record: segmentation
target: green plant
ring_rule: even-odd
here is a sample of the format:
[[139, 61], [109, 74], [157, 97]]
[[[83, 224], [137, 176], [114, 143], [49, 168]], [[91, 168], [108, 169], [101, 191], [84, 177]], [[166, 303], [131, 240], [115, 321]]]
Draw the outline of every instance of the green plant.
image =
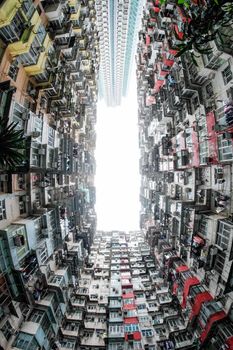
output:
[[24, 130], [16, 130], [17, 123], [12, 123], [7, 126], [7, 121], [2, 120], [0, 126], [0, 168], [7, 168], [5, 167], [11, 168], [21, 164], [25, 159], [23, 152], [25, 148], [25, 143]]
[[[184, 16], [187, 20], [183, 24], [182, 30], [183, 34], [182, 38], [177, 36], [174, 30], [174, 36], [181, 42], [176, 47], [178, 51], [177, 58], [185, 53], [189, 50], [195, 63], [195, 59], [194, 52], [201, 54], [209, 54], [212, 50], [208, 44], [213, 40], [218, 39], [223, 45], [226, 41], [230, 42], [232, 38], [223, 32], [233, 24], [233, 5], [232, 1], [226, 0], [176, 0], [176, 6], [180, 8]], [[166, 4], [167, 0], [160, 0], [160, 4]]]

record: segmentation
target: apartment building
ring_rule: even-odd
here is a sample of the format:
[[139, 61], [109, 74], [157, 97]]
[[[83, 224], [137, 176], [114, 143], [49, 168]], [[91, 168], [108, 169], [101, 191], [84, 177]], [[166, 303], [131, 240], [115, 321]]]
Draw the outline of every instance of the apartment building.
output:
[[137, 36], [137, 29], [140, 19], [142, 8], [144, 1], [142, 0], [129, 0], [123, 1], [119, 0], [115, 1], [105, 0], [96, 0], [97, 21], [97, 25], [99, 33], [100, 55], [100, 78], [99, 82], [103, 96], [107, 105], [112, 106], [120, 105], [122, 96], [126, 96], [128, 88], [129, 79], [130, 75], [136, 46]]
[[1, 276], [0, 343], [1, 349], [73, 349], [77, 348], [80, 315], [73, 312], [71, 300], [79, 277], [79, 270], [85, 261], [91, 246], [96, 226], [94, 177], [95, 173], [95, 163], [94, 154], [96, 137], [95, 132], [98, 70], [99, 66], [99, 50], [97, 29], [95, 23], [96, 14], [94, 1], [7, 1], [0, 2], [0, 99], [1, 103], [0, 120], [15, 124], [16, 130], [23, 130], [25, 138], [24, 151], [25, 160], [16, 166], [2, 168], [0, 174], [0, 270]]
[[[192, 307], [196, 308], [194, 295], [200, 300], [210, 300], [210, 295], [205, 292], [209, 290], [212, 298], [222, 303], [219, 307], [212, 301], [195, 311], [195, 316], [209, 313], [208, 308], [221, 310], [231, 315], [233, 294], [232, 275], [232, 234], [233, 230], [232, 213], [232, 165], [233, 149], [231, 124], [226, 123], [232, 102], [232, 79], [233, 55], [232, 47], [226, 40], [221, 43], [218, 37], [208, 45], [212, 50], [210, 54], [198, 54], [196, 66], [188, 52], [176, 58], [177, 45], [185, 29], [184, 22], [189, 20], [180, 6], [171, 1], [162, 6], [158, 1], [147, 1], [143, 14], [136, 59], [137, 64], [139, 137], [141, 154], [140, 162], [141, 180], [141, 212], [140, 222], [155, 257], [160, 261], [166, 277], [175, 283], [174, 291], [186, 294], [190, 298]], [[205, 349], [215, 349], [230, 348], [230, 344], [224, 345], [223, 338], [215, 336], [208, 344], [203, 334], [204, 324], [200, 321], [201, 346]], [[182, 273], [176, 270], [175, 263], [177, 258], [184, 262]], [[226, 329], [223, 321], [215, 322], [216, 328]], [[175, 274], [170, 276], [169, 270], [173, 264]], [[196, 296], [202, 291], [207, 299]], [[190, 288], [190, 281], [199, 287]], [[233, 331], [230, 327], [227, 332], [231, 336]], [[188, 307], [185, 303], [184, 310], [188, 313]], [[232, 27], [226, 28], [231, 33]], [[188, 286], [186, 291], [186, 281]]]
[[[94, 240], [87, 263], [81, 270], [76, 292], [71, 303], [79, 308], [74, 312], [81, 312], [85, 308], [85, 314], [80, 331], [80, 349], [109, 349], [113, 350], [128, 349], [191, 349], [217, 349], [230, 348], [232, 341], [232, 315], [228, 313], [228, 306], [221, 300], [214, 298], [212, 291], [205, 286], [194, 274], [180, 257], [173, 255], [167, 250], [166, 257], [161, 254], [156, 256], [147, 241], [146, 234], [142, 231], [127, 232], [113, 231], [109, 232], [97, 231]], [[176, 280], [172, 277], [176, 273]]]

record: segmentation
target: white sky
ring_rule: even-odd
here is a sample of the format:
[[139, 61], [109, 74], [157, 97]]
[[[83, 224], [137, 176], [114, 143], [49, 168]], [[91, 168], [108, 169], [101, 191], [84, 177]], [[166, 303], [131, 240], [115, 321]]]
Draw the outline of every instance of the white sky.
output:
[[[97, 196], [96, 206], [97, 216], [97, 230], [135, 230], [139, 229], [139, 212], [140, 208], [139, 201], [139, 189], [140, 185], [139, 166], [138, 126], [137, 123], [137, 109], [136, 80], [131, 81], [129, 92], [127, 98], [123, 99], [120, 107], [107, 107], [104, 101], [99, 102], [97, 107], [97, 124], [96, 128], [97, 132], [96, 159], [97, 168], [95, 181]], [[131, 76], [136, 76], [134, 70]]]

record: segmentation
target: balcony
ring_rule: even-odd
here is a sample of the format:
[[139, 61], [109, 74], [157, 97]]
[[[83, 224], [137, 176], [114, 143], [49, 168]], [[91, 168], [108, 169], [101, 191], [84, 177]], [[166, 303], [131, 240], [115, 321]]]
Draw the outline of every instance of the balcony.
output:
[[175, 341], [176, 347], [174, 348], [178, 349], [181, 349], [192, 346], [193, 343], [194, 345], [195, 336], [187, 331], [185, 331], [178, 334], [173, 335], [173, 340]]
[[29, 65], [24, 68], [26, 73], [30, 76], [32, 76], [43, 73], [45, 70], [46, 63], [49, 50], [51, 46], [51, 42], [49, 38], [48, 33], [45, 37], [43, 44], [43, 51], [40, 53], [36, 64], [30, 65]]
[[172, 301], [172, 298], [170, 294], [171, 293], [160, 293], [162, 294], [158, 294], [158, 296], [157, 296], [159, 304], [162, 305], [169, 303], [173, 302]]
[[39, 15], [37, 11], [35, 11], [32, 17], [30, 22], [30, 26], [26, 28], [25, 29], [22, 35], [20, 40], [17, 42], [12, 43], [8, 45], [8, 48], [11, 55], [13, 57], [28, 53], [30, 49], [33, 42], [37, 35], [37, 33], [40, 29], [41, 24], [41, 20]]
[[179, 332], [186, 329], [186, 325], [184, 321], [181, 317], [170, 317], [172, 318], [168, 318], [167, 317], [166, 322], [169, 328], [170, 332]]
[[63, 339], [59, 341], [59, 349], [62, 350], [74, 350], [76, 347], [76, 340], [71, 340], [68, 336], [67, 340], [66, 338], [63, 338]]
[[91, 346], [89, 347], [93, 346], [101, 349], [101, 348], [105, 349], [105, 339], [107, 336], [106, 332], [105, 332], [101, 330], [93, 331], [85, 330], [81, 333], [80, 334], [80, 345], [83, 346], [87, 346], [85, 347]]
[[66, 320], [71, 322], [72, 321], [79, 321], [79, 322], [83, 320], [83, 311], [78, 309], [76, 309], [74, 308], [74, 309], [66, 313]]
[[106, 332], [107, 328], [106, 323], [106, 317], [102, 316], [103, 317], [92, 316], [88, 314], [85, 318], [84, 321], [85, 330], [86, 329], [95, 329], [102, 330]]
[[45, 6], [44, 10], [47, 18], [48, 18], [49, 22], [57, 21], [62, 22], [64, 17], [63, 8], [63, 6], [58, 0], [57, 4], [55, 0], [53, 3], [46, 6]]
[[120, 324], [118, 325], [109, 325], [108, 330], [108, 338], [123, 338], [125, 334], [124, 330], [124, 326]]
[[78, 337], [79, 334], [80, 324], [78, 323], [67, 321], [63, 323], [61, 327], [61, 332], [64, 337], [74, 337], [74, 338]]
[[1, 1], [0, 10], [0, 28], [10, 25], [12, 20], [16, 14], [18, 10], [18, 9], [21, 5], [21, 4], [20, 0], [14, 0], [10, 1], [4, 0], [6, 1]]

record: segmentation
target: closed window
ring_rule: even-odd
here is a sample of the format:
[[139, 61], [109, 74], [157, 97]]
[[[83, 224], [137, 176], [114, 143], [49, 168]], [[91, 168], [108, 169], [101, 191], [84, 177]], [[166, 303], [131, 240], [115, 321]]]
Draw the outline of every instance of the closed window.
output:
[[18, 11], [12, 20], [10, 24], [11, 25], [3, 26], [0, 30], [0, 36], [4, 42], [10, 43], [15, 42], [19, 40], [24, 30], [24, 25], [25, 19], [23, 16], [20, 11]]
[[10, 66], [9, 68], [8, 75], [9, 77], [15, 81], [16, 81], [19, 69], [18, 63], [16, 59]]
[[6, 213], [5, 200], [0, 200], [0, 220], [2, 220], [6, 219]]
[[216, 240], [216, 244], [224, 250], [228, 250], [227, 249], [229, 245], [229, 241], [231, 236], [231, 232], [232, 232], [231, 226], [226, 223], [222, 221], [220, 221], [218, 225], [218, 230]]
[[37, 323], [40, 323], [41, 319], [43, 318], [44, 312], [40, 310], [34, 310], [32, 314], [30, 316], [29, 321]]
[[219, 251], [216, 257], [215, 263], [214, 266], [214, 270], [220, 274], [222, 274], [223, 269], [224, 267], [226, 256], [225, 252]]
[[223, 135], [221, 133], [218, 138], [218, 142], [219, 160], [222, 161], [228, 161], [233, 159], [233, 150], [232, 143], [231, 139], [225, 139]]
[[1, 329], [2, 332], [4, 336], [7, 340], [9, 340], [12, 334], [13, 329], [10, 323], [8, 322], [10, 321], [6, 321], [4, 325]]
[[222, 71], [222, 75], [225, 86], [226, 85], [232, 80], [232, 75], [231, 66], [229, 65]]
[[23, 332], [20, 332], [15, 340], [13, 344], [13, 347], [15, 347], [19, 349], [28, 350], [37, 350], [38, 348], [38, 344], [34, 338], [33, 335], [28, 334]]

